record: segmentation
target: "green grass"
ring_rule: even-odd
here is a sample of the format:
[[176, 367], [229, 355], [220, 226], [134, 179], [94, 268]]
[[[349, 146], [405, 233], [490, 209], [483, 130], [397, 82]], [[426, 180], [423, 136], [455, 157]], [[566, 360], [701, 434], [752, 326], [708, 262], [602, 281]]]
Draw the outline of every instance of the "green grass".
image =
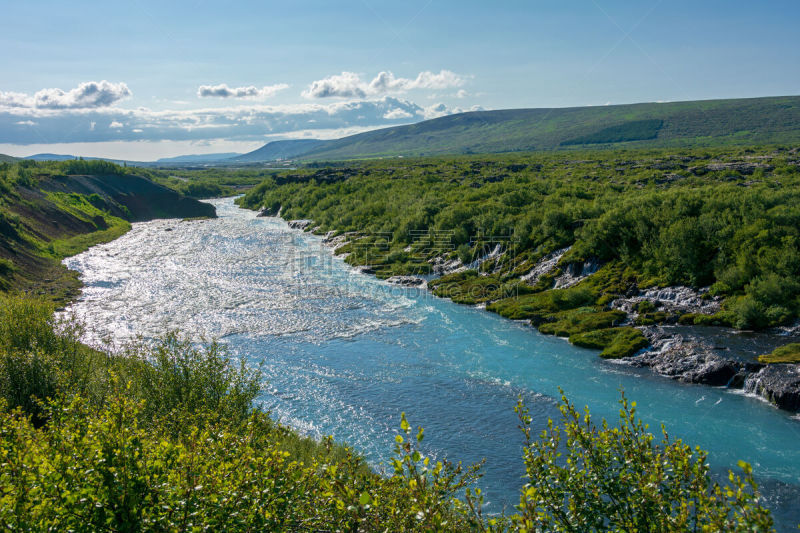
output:
[[107, 229], [95, 231], [91, 233], [76, 235], [72, 237], [64, 239], [56, 239], [52, 240], [48, 243], [46, 248], [47, 252], [57, 259], [61, 259], [75, 255], [82, 252], [95, 245], [110, 242], [118, 238], [128, 232], [131, 228], [131, 224], [125, 220], [114, 217], [109, 217], [105, 220], [111, 224]]
[[800, 343], [791, 343], [777, 348], [769, 354], [760, 355], [758, 359], [760, 362], [769, 364], [790, 363], [800, 363]]
[[569, 341], [578, 346], [602, 350], [600, 357], [608, 359], [614, 359], [631, 356], [641, 349], [648, 346], [649, 342], [639, 329], [628, 327], [595, 330], [574, 334], [569, 337]]
[[626, 316], [624, 312], [615, 310], [609, 311], [600, 311], [593, 307], [583, 307], [559, 313], [552, 315], [555, 321], [542, 323], [538, 325], [539, 332], [564, 337], [570, 337], [576, 334], [586, 332], [608, 328], [614, 325]]

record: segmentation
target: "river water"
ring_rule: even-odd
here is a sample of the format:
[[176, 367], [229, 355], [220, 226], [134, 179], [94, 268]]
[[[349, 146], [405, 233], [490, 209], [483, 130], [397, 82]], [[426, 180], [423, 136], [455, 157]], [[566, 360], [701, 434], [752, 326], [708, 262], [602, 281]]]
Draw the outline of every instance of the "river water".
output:
[[117, 344], [136, 337], [153, 338], [177, 328], [194, 337], [219, 338], [236, 354], [264, 367], [266, 382], [262, 402], [280, 420], [312, 436], [330, 435], [353, 446], [379, 468], [390, 456], [401, 412], [405, 411], [411, 424], [425, 427], [425, 450], [432, 456], [471, 464], [486, 458], [481, 484], [493, 510], [516, 504], [524, 470], [521, 459], [522, 439], [513, 408], [519, 395], [526, 401], [538, 430], [556, 413], [559, 386], [577, 406], [588, 405], [594, 416], [617, 421], [620, 390], [638, 403], [638, 413], [655, 431], [663, 422], [671, 436], [709, 450], [712, 468], [720, 473], [742, 459], [751, 463], [783, 530], [800, 521], [800, 420], [757, 399], [723, 389], [681, 384], [640, 370], [600, 360], [596, 351], [573, 347], [562, 339], [541, 335], [530, 327], [475, 308], [457, 305], [419, 290], [399, 288], [353, 270], [323, 246], [319, 237], [293, 230], [278, 218], [256, 218], [255, 213], [237, 208], [231, 199], [214, 200], [219, 219], [187, 222], [168, 220], [137, 223], [126, 236], [66, 260], [67, 266], [80, 272], [85, 285], [81, 298], [68, 309], [88, 325], [87, 342]]

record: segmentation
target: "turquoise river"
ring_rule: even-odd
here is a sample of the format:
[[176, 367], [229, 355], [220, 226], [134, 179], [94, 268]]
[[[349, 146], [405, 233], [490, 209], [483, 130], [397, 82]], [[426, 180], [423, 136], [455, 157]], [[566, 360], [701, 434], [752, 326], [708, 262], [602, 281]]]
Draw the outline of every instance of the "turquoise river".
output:
[[656, 431], [663, 422], [671, 435], [709, 450], [712, 469], [721, 474], [741, 459], [752, 463], [781, 530], [792, 530], [800, 520], [800, 419], [758, 399], [724, 389], [682, 384], [642, 370], [600, 360], [595, 351], [575, 347], [560, 339], [540, 334], [530, 327], [476, 308], [457, 305], [420, 290], [399, 288], [353, 270], [322, 244], [321, 238], [292, 229], [278, 218], [256, 218], [255, 213], [237, 208], [231, 199], [214, 200], [220, 219], [188, 222], [164, 220], [136, 224], [124, 237], [64, 261], [83, 275], [84, 293], [66, 312], [82, 317], [87, 326], [87, 341], [114, 347], [137, 337], [152, 338], [178, 328], [196, 338], [219, 338], [236, 354], [263, 365], [266, 380], [262, 404], [285, 423], [311, 436], [330, 435], [353, 446], [380, 469], [390, 456], [401, 412], [405, 411], [412, 425], [426, 428], [425, 450], [432, 456], [470, 463], [486, 459], [481, 482], [493, 511], [515, 505], [523, 482], [522, 437], [513, 408], [519, 396], [526, 400], [539, 430], [556, 411], [559, 388], [576, 404], [589, 407], [595, 417], [618, 418], [620, 390], [637, 403], [640, 416]]

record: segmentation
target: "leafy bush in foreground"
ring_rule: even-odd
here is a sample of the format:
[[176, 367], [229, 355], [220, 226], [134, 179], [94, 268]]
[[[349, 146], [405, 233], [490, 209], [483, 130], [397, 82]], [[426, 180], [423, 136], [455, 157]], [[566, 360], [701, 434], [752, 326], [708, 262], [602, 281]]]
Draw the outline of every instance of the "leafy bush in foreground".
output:
[[526, 439], [524, 458], [528, 481], [522, 491], [518, 514], [511, 519], [516, 528], [524, 531], [770, 531], [773, 524], [769, 511], [762, 507], [750, 465], [740, 462], [744, 477], [729, 474], [730, 485], [723, 487], [710, 481], [707, 454], [698, 448], [693, 449], [679, 440], [671, 441], [664, 427], [659, 443], [635, 415], [635, 402], [630, 402], [622, 395], [619, 427], [611, 427], [604, 419], [599, 426], [594, 424], [588, 411], [580, 412], [562, 396], [561, 423], [557, 425], [551, 421], [537, 440], [532, 437], [528, 412], [521, 403], [516, 407]]

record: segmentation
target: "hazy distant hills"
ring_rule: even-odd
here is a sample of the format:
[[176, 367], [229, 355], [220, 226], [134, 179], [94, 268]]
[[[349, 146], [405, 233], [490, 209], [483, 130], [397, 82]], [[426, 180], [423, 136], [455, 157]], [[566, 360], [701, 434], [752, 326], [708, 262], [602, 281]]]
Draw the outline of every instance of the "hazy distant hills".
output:
[[237, 157], [242, 154], [235, 152], [229, 152], [227, 153], [199, 154], [187, 155], [158, 159], [155, 163], [194, 163], [217, 162]]
[[[78, 159], [78, 156], [72, 155], [57, 154], [47, 153], [41, 153], [29, 156], [22, 158], [25, 159], [39, 161], [62, 161], [74, 159]], [[96, 159], [94, 158], [84, 158], [87, 159]]]
[[608, 106], [546, 109], [524, 109], [468, 112], [425, 121], [414, 124], [371, 131], [328, 142], [300, 156], [303, 160], [325, 160], [390, 156], [404, 156], [569, 149], [574, 148], [693, 146], [800, 142], [800, 96], [619, 105]]
[[280, 159], [290, 159], [326, 145], [330, 141], [324, 141], [316, 139], [303, 139], [299, 140], [289, 140], [273, 141], [254, 151], [232, 158], [232, 161], [247, 162], [274, 161]]
[[0, 162], [11, 162], [16, 161], [19, 159], [12, 156], [7, 155], [3, 154], [0, 154]]

